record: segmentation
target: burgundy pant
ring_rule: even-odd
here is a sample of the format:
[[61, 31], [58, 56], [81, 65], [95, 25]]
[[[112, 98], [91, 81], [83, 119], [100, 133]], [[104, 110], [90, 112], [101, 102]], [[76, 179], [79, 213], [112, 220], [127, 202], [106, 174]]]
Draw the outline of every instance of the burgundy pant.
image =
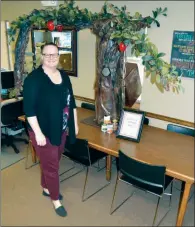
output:
[[52, 200], [58, 200], [59, 196], [59, 162], [61, 158], [62, 153], [63, 153], [66, 140], [66, 136], [67, 134], [65, 131], [62, 135], [62, 138], [60, 146], [55, 146], [51, 144], [48, 138], [46, 138], [46, 145], [44, 146], [39, 146], [36, 141], [34, 132], [30, 130], [29, 131], [29, 135], [36, 152], [37, 156], [39, 157], [41, 168], [41, 184], [43, 188], [47, 188], [49, 190], [50, 196]]

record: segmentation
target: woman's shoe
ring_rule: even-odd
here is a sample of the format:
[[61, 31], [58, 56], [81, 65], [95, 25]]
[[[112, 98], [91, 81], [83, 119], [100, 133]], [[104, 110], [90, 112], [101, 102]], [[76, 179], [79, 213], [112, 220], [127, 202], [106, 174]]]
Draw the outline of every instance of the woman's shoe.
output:
[[65, 206], [61, 206], [56, 209], [55, 210], [57, 215], [58, 215], [62, 217], [66, 217], [67, 216], [67, 212], [64, 207]]
[[[50, 194], [46, 193], [43, 189], [42, 195], [48, 197], [50, 197]], [[60, 193], [59, 196], [59, 200], [63, 200], [63, 197]]]

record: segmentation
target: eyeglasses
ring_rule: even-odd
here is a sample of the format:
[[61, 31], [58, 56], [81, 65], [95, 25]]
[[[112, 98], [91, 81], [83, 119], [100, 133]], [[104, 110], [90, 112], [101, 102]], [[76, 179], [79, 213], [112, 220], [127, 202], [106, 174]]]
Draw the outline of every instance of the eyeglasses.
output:
[[60, 55], [58, 54], [41, 54], [46, 58], [51, 58], [49, 57], [56, 58]]

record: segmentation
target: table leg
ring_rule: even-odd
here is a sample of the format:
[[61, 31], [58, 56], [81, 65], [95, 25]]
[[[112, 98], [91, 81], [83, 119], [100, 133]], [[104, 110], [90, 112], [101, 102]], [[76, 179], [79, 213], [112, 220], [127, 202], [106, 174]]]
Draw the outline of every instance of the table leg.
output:
[[34, 148], [32, 144], [32, 141], [31, 140], [29, 141], [30, 145], [30, 149], [32, 158], [32, 162], [35, 163], [37, 162], [35, 149]]
[[179, 206], [177, 219], [176, 226], [182, 226], [182, 225], [184, 218], [187, 206], [188, 200], [189, 197], [192, 184], [191, 183], [183, 182], [182, 183], [182, 190], [180, 196], [180, 201]]
[[111, 155], [108, 155], [106, 158], [106, 180], [109, 181], [110, 181], [111, 177], [111, 169], [112, 159]]

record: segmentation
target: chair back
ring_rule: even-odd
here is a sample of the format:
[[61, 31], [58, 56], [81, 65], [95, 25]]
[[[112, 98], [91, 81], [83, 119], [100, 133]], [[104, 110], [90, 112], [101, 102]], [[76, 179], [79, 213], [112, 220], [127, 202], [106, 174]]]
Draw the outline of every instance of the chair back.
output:
[[24, 115], [23, 106], [23, 97], [19, 97], [18, 99], [12, 98], [13, 99], [8, 99], [1, 102], [1, 122], [2, 126], [10, 125], [18, 121], [18, 117], [22, 115]]
[[166, 167], [164, 166], [160, 166], [152, 165], [144, 163], [141, 162], [131, 158], [126, 155], [121, 151], [119, 151], [119, 170], [133, 185], [138, 187], [144, 190], [158, 193], [159, 194], [163, 193], [164, 189], [165, 181], [165, 177]]
[[88, 141], [83, 139], [79, 139], [77, 138], [75, 143], [74, 144], [70, 144], [68, 135], [67, 137], [65, 147], [65, 152], [63, 154], [76, 162], [81, 163], [85, 165], [90, 165], [90, 156], [89, 152]]
[[195, 137], [195, 130], [193, 129], [188, 128], [172, 124], [168, 124], [167, 126], [167, 130], [170, 131], [175, 132], [177, 133], [186, 135]]
[[144, 123], [145, 125], [149, 125], [149, 119], [145, 117], [144, 119]]
[[95, 111], [95, 105], [88, 103], [81, 103], [81, 107], [87, 109]]

